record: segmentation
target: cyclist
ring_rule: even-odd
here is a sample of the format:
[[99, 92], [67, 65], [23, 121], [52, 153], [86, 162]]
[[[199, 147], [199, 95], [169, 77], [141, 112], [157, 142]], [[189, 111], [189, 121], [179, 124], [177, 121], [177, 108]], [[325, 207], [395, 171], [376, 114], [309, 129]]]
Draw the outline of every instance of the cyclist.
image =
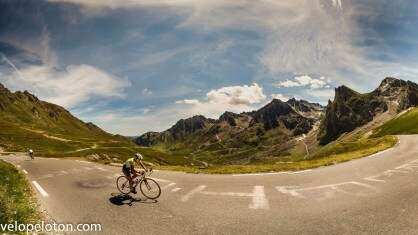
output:
[[32, 149], [29, 149], [29, 155], [31, 159], [34, 159], [34, 153]]
[[[137, 153], [136, 153], [134, 157], [127, 160], [125, 162], [123, 165], [122, 170], [123, 174], [126, 176], [129, 181], [130, 188], [131, 192], [135, 194], [137, 193], [135, 188], [133, 186], [133, 176], [134, 178], [137, 174], [141, 174], [145, 173], [146, 169], [142, 161], [143, 157], [141, 154]], [[144, 169], [142, 170], [136, 171], [134, 166], [135, 164], [139, 165]]]

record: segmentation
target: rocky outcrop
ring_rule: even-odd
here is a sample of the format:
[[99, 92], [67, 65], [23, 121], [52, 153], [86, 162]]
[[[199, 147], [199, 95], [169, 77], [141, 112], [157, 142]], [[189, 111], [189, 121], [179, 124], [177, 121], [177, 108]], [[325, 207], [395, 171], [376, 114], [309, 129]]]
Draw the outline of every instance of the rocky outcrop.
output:
[[295, 111], [304, 116], [318, 120], [319, 120], [322, 114], [323, 114], [324, 108], [323, 106], [317, 103], [311, 103], [305, 100], [298, 100], [294, 98], [290, 99], [285, 103], [288, 103]]
[[240, 117], [240, 114], [238, 114], [226, 111], [226, 112], [221, 115], [219, 119], [219, 122], [225, 122], [229, 124], [231, 126], [235, 126], [237, 125], [236, 120], [237, 119]]
[[201, 130], [213, 123], [214, 121], [205, 117], [201, 115], [197, 115], [190, 118], [184, 119], [179, 120], [177, 123], [168, 130], [167, 131], [171, 134], [174, 139], [179, 139], [185, 136], [185, 135], [192, 134], [199, 130]]
[[321, 111], [325, 108], [323, 106], [317, 103], [311, 103], [305, 100], [298, 100], [294, 98], [290, 98], [286, 103], [287, 103], [295, 110], [299, 112], [304, 113], [315, 111]]
[[318, 137], [320, 144], [326, 144], [336, 139], [343, 133], [352, 131], [356, 128], [362, 126], [371, 121], [377, 114], [382, 113], [388, 110], [389, 105], [395, 105], [398, 112], [407, 108], [418, 105], [418, 86], [415, 82], [405, 81], [394, 78], [385, 78], [377, 89], [369, 93], [363, 94], [356, 92], [345, 86], [336, 88], [334, 101], [329, 101], [325, 112], [325, 116], [320, 126], [320, 131]]
[[398, 111], [401, 111], [410, 107], [418, 106], [418, 84], [410, 81], [406, 81], [390, 77], [383, 80], [378, 88], [373, 91], [372, 95], [381, 97], [387, 101], [395, 102], [398, 106]]
[[311, 129], [313, 124], [313, 120], [304, 117], [298, 113], [287, 103], [281, 101], [275, 98], [273, 101], [257, 111], [252, 114], [253, 119], [251, 125], [255, 123], [262, 123], [265, 130], [268, 130], [279, 127], [281, 124], [287, 129], [296, 131], [295, 135], [306, 133]]
[[158, 144], [162, 140], [161, 138], [162, 134], [158, 132], [148, 132], [144, 134], [135, 139], [136, 144], [143, 146], [150, 146]]

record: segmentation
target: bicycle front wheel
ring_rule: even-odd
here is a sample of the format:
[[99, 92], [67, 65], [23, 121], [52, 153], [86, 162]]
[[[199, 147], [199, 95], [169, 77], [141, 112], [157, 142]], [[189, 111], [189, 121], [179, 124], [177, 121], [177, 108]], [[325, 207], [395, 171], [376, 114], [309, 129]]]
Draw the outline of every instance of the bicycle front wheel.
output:
[[129, 194], [130, 192], [130, 188], [129, 181], [125, 176], [122, 176], [118, 177], [116, 182], [118, 190], [123, 194]]
[[140, 185], [140, 189], [142, 194], [146, 197], [150, 199], [157, 199], [161, 194], [161, 189], [158, 183], [154, 180], [150, 178], [145, 178], [141, 181]]

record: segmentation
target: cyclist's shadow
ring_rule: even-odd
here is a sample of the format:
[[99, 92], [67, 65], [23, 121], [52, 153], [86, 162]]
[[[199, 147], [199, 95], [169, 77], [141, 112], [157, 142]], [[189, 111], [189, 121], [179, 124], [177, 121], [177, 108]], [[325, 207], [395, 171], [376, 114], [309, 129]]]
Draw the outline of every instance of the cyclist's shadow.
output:
[[141, 199], [140, 197], [132, 197], [131, 195], [127, 194], [119, 194], [111, 193], [112, 197], [109, 198], [109, 201], [113, 204], [119, 206], [127, 205], [129, 206], [133, 206], [134, 203], [148, 203], [146, 204], [155, 203], [159, 202], [156, 200], [145, 199]]

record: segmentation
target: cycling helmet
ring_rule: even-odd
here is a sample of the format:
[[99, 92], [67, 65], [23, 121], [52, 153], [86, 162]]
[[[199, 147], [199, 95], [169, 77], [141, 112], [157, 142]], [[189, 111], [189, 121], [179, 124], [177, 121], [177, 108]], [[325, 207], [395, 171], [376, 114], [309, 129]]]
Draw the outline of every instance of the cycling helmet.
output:
[[33, 150], [31, 149], [29, 149], [29, 153], [33, 153]]
[[135, 159], [138, 160], [142, 160], [143, 158], [143, 157], [140, 153], [136, 153], [135, 155]]

